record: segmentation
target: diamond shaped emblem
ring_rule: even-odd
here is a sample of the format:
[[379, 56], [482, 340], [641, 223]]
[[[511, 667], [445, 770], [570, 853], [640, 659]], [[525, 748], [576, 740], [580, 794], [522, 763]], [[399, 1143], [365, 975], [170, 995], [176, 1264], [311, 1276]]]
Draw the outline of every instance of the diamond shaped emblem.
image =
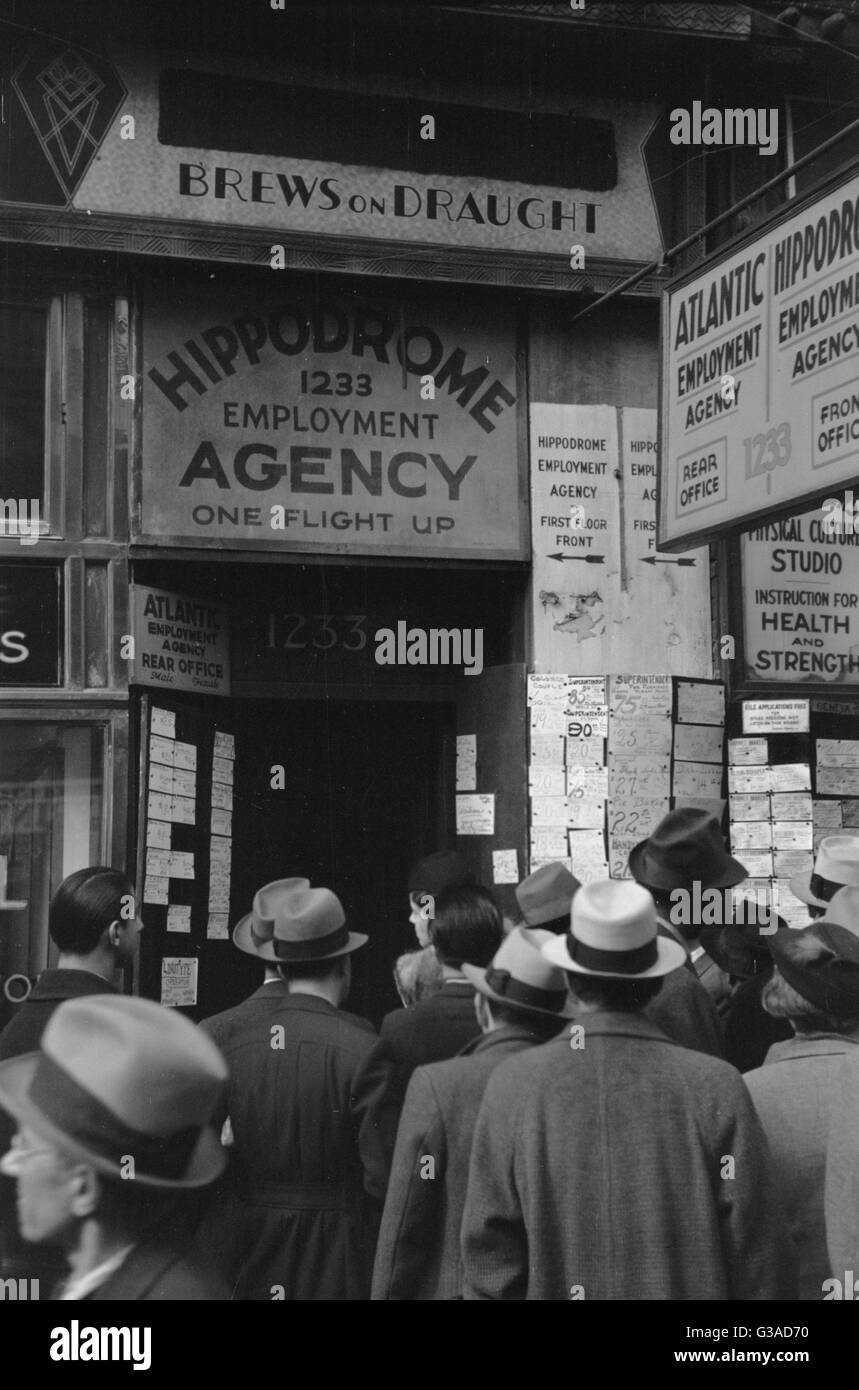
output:
[[111, 64], [96, 55], [81, 53], [71, 48], [43, 43], [31, 47], [13, 75], [13, 85], [43, 151], [68, 199], [73, 197], [128, 92]]

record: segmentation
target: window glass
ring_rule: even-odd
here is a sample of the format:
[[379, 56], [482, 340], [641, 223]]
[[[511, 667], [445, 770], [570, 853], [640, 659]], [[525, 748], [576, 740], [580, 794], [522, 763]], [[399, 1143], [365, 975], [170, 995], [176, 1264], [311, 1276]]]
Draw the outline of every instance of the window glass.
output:
[[45, 499], [45, 411], [46, 387], [47, 310], [36, 307], [20, 307], [0, 304], [0, 499], [35, 499], [43, 506]]
[[48, 908], [51, 896], [62, 880], [77, 869], [102, 862], [104, 799], [103, 774], [106, 726], [31, 722], [0, 722], [0, 978], [17, 972], [33, 977], [48, 965]]

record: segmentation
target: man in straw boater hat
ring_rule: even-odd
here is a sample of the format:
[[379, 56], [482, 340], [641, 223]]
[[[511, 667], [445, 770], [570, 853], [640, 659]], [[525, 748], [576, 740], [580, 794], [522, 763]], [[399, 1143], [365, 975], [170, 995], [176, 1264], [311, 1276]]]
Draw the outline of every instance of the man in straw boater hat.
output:
[[462, 1229], [464, 1292], [467, 1299], [763, 1299], [792, 1296], [791, 1259], [765, 1177], [769, 1156], [764, 1136], [739, 1073], [724, 1062], [674, 1043], [642, 1013], [666, 976], [683, 964], [682, 945], [659, 934], [652, 896], [636, 883], [606, 880], [582, 886], [573, 901], [570, 930], [542, 946], [548, 961], [566, 971], [576, 1024], [547, 1044], [505, 1060], [490, 1076], [475, 1127]]
[[218, 1178], [227, 1160], [210, 1122], [226, 1085], [227, 1067], [218, 1049], [183, 1016], [144, 999], [105, 994], [69, 999], [53, 1012], [43, 1032], [39, 1050], [0, 1063], [0, 1103], [17, 1122], [18, 1132], [1, 1162], [3, 1173], [16, 1179], [19, 1229], [27, 1242], [56, 1244], [66, 1250], [72, 1273], [55, 1297], [70, 1301], [227, 1299], [227, 1288], [186, 1256], [192, 1196]]
[[383, 1300], [447, 1300], [461, 1297], [462, 1271], [459, 1240], [473, 1128], [485, 1086], [493, 1069], [512, 1054], [548, 1041], [572, 1017], [564, 974], [541, 955], [540, 945], [552, 936], [546, 931], [515, 928], [504, 940], [487, 969], [464, 964], [462, 970], [475, 989], [475, 1012], [481, 1035], [455, 1058], [418, 1068], [411, 1077], [400, 1124], [377, 1250], [372, 1297]]
[[821, 917], [827, 910], [828, 904], [839, 889], [845, 886], [859, 888], [859, 835], [840, 832], [824, 838], [820, 841], [811, 873], [799, 873], [790, 879], [790, 887], [793, 894], [810, 908], [809, 917], [813, 919]]
[[[705, 952], [700, 939], [703, 926], [720, 924], [731, 915], [730, 889], [747, 879], [746, 869], [726, 851], [718, 817], [700, 807], [679, 807], [667, 814], [648, 838], [638, 843], [629, 854], [629, 868], [634, 880], [649, 890], [656, 904], [660, 933], [669, 934], [685, 948], [683, 966], [667, 978], [659, 995], [648, 1009], [648, 1016], [671, 1037], [686, 1046], [719, 1057], [724, 1056], [720, 1008], [726, 1013], [731, 991], [728, 978]], [[703, 905], [709, 909], [703, 922]]]
[[744, 1077], [768, 1140], [773, 1160], [765, 1178], [768, 1186], [779, 1193], [798, 1262], [800, 1300], [821, 1300], [829, 1271], [824, 1208], [825, 1174], [831, 1124], [838, 1114], [842, 1068], [846, 1056], [859, 1056], [859, 888], [845, 887], [833, 894], [823, 917], [803, 929], [780, 929], [769, 941], [776, 968], [761, 997], [768, 1012], [791, 1023], [795, 1036], [770, 1048], [763, 1065]]
[[218, 1212], [212, 1212], [200, 1240], [224, 1266], [237, 1299], [337, 1300], [368, 1298], [375, 1244], [402, 1096], [392, 1084], [392, 1062], [369, 1022], [342, 1010], [351, 985], [351, 954], [366, 944], [367, 936], [349, 931], [342, 905], [330, 889], [310, 887], [307, 880], [284, 879], [262, 887], [255, 896], [252, 910], [233, 929], [234, 945], [279, 972], [244, 1003], [201, 1023], [220, 1046], [230, 1068], [227, 1102], [219, 1119], [229, 1116], [233, 1142], [233, 1195]]

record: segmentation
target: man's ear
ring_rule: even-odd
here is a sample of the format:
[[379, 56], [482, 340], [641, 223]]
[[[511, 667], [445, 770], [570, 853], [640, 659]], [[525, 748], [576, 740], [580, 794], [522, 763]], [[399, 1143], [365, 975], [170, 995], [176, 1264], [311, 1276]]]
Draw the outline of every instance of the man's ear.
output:
[[84, 1164], [74, 1164], [70, 1180], [73, 1185], [72, 1208], [73, 1214], [80, 1218], [90, 1217], [96, 1212], [101, 1198], [101, 1178], [95, 1169]]
[[114, 950], [117, 947], [121, 938], [123, 923], [118, 919], [114, 919], [109, 925], [107, 929], [107, 936], [109, 944]]

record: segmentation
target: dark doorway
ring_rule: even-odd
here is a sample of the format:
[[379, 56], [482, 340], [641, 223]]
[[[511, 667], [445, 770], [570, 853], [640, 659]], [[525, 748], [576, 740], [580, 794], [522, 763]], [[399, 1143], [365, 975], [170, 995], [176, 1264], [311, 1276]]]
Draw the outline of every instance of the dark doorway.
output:
[[[406, 880], [410, 864], [424, 853], [453, 843], [452, 796], [445, 793], [453, 768], [454, 706], [440, 702], [253, 700], [235, 705], [236, 761], [232, 902], [250, 905], [256, 888], [277, 878], [303, 874], [315, 885], [330, 886], [342, 900], [351, 929], [368, 933], [370, 942], [354, 956], [352, 994], [346, 1007], [378, 1023], [385, 1011], [399, 1004], [390, 973], [396, 956], [416, 945], [408, 919]], [[272, 767], [284, 767], [284, 789], [272, 789]]]

